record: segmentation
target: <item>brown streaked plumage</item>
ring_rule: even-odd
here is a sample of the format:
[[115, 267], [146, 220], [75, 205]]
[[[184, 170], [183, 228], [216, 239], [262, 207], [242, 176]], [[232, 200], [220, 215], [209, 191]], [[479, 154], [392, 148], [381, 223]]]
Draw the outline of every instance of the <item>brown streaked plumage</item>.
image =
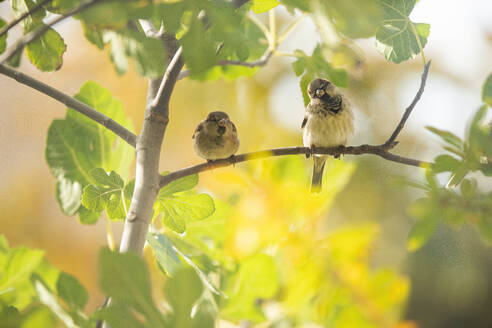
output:
[[[301, 126], [303, 130], [303, 143], [305, 147], [331, 147], [345, 145], [348, 137], [353, 134], [353, 115], [350, 104], [334, 85], [330, 81], [318, 78], [312, 81], [308, 87], [308, 93], [310, 101], [306, 109], [306, 113]], [[322, 184], [322, 177], [327, 155], [314, 155], [313, 158], [314, 163], [311, 187], [311, 192], [320, 192]]]
[[199, 123], [193, 135], [195, 152], [198, 156], [210, 161], [226, 158], [230, 157], [236, 153], [239, 147], [239, 141], [236, 128], [225, 112], [219, 111], [216, 111], [209, 113], [206, 119]]

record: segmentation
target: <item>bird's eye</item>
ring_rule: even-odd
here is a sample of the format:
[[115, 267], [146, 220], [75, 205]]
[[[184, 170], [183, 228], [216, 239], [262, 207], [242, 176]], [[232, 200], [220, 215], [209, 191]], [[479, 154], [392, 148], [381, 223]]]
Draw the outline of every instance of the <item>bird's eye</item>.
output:
[[320, 89], [322, 88], [316, 90], [316, 96], [319, 98], [323, 97], [325, 93], [324, 89]]

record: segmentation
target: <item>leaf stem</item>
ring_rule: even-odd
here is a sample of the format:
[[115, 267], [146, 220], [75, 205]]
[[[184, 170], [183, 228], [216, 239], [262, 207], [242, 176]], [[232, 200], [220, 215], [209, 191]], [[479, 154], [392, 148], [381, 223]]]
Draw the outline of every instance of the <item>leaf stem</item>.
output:
[[273, 9], [268, 12], [269, 14], [269, 25], [270, 29], [271, 37], [270, 49], [273, 50], [276, 48], [277, 44], [276, 25], [276, 21], [275, 10]]
[[409, 23], [411, 27], [413, 33], [415, 37], [421, 54], [424, 66], [425, 67], [427, 63], [424, 53], [423, 48], [421, 43], [420, 38], [414, 25], [411, 21]]
[[255, 16], [252, 14], [248, 14], [248, 18], [261, 29], [268, 41], [269, 45], [273, 44], [272, 37], [270, 32], [266, 26]]
[[286, 27], [282, 33], [278, 38], [277, 42], [280, 43], [295, 29], [298, 25], [307, 15], [308, 14], [304, 13], [293, 21]]

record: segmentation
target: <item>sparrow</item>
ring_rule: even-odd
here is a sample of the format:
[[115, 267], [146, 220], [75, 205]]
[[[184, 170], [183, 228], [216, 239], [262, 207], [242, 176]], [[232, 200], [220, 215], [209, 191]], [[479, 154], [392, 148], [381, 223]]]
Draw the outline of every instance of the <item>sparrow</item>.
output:
[[215, 111], [208, 114], [207, 118], [199, 123], [193, 135], [195, 153], [200, 157], [205, 159], [209, 162], [219, 159], [222, 159], [231, 157], [237, 152], [240, 143], [238, 137], [236, 127], [225, 112], [219, 111]]
[[[330, 81], [318, 78], [310, 82], [307, 91], [310, 99], [301, 127], [303, 131], [303, 143], [305, 147], [324, 147], [345, 146], [348, 137], [352, 135], [354, 131], [353, 120], [353, 115], [350, 103]], [[317, 193], [321, 191], [324, 166], [328, 155], [313, 155], [314, 166], [311, 187], [311, 192]]]

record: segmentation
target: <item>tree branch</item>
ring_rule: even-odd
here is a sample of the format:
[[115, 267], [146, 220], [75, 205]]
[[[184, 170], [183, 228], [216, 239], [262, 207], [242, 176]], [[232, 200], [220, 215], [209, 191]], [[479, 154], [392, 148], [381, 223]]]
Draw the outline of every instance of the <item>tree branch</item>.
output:
[[[229, 65], [242, 66], [253, 68], [256, 67], [262, 67], [266, 65], [273, 54], [273, 53], [270, 49], [265, 52], [265, 53], [259, 60], [248, 62], [243, 62], [236, 60], [224, 60], [218, 61], [216, 65], [225, 66]], [[180, 74], [179, 73], [178, 80], [180, 80], [189, 76], [191, 71], [187, 70], [183, 70]]]
[[34, 14], [46, 4], [53, 0], [42, 0], [35, 5], [28, 11], [24, 13], [20, 16], [5, 26], [0, 30], [0, 37], [7, 33], [9, 30], [22, 21], [28, 16]]
[[275, 156], [280, 156], [306, 154], [349, 155], [373, 154], [385, 159], [391, 161], [406, 165], [427, 168], [431, 167], [433, 163], [404, 157], [388, 152], [397, 145], [396, 139], [403, 128], [411, 112], [422, 95], [424, 90], [431, 61], [425, 65], [419, 89], [411, 104], [407, 107], [401, 120], [392, 134], [384, 144], [378, 145], [369, 145], [328, 147], [315, 147], [312, 149], [308, 147], [293, 147], [272, 149], [242, 154], [228, 158], [200, 164], [181, 169], [160, 177], [160, 182], [159, 187], [161, 188], [173, 181], [197, 173], [231, 165], [241, 162]]
[[207, 162], [175, 171], [161, 177], [160, 182], [160, 188], [175, 180], [194, 174], [222, 167], [233, 165], [241, 162], [277, 156], [281, 156], [305, 154], [350, 155], [354, 155], [371, 154], [379, 156], [387, 160], [410, 166], [423, 167], [430, 167], [433, 163], [404, 157], [390, 153], [383, 145], [359, 145], [361, 146], [337, 147], [316, 147], [312, 150], [308, 147], [294, 147], [270, 149], [237, 155], [229, 158], [217, 160], [209, 163]]
[[65, 19], [82, 11], [103, 0], [87, 0], [78, 7], [71, 10], [62, 15], [57, 17], [26, 34], [22, 37], [14, 44], [6, 50], [4, 54], [0, 58], [0, 64], [5, 64], [9, 59], [15, 55], [20, 51], [28, 44], [32, 42], [41, 36], [50, 29], [50, 27]]
[[418, 91], [410, 105], [406, 109], [398, 125], [392, 134], [389, 138], [384, 145], [388, 146], [394, 143], [399, 134], [403, 128], [407, 120], [416, 104], [420, 99], [424, 91], [425, 85], [427, 79], [428, 73], [430, 67], [431, 61], [429, 61], [424, 67], [424, 71], [421, 78], [421, 83]]
[[[173, 90], [174, 86], [178, 79], [179, 74], [184, 65], [184, 61], [182, 59], [182, 47], [179, 47], [175, 53], [168, 66], [165, 72], [161, 82], [158, 90], [151, 104], [151, 112], [162, 112], [168, 110], [170, 97]], [[166, 119], [168, 119], [166, 114]]]
[[10, 68], [5, 65], [0, 65], [0, 74], [3, 74], [15, 80], [20, 83], [28, 86], [62, 103], [94, 121], [100, 124], [113, 132], [133, 147], [135, 147], [137, 137], [131, 132], [117, 122], [82, 102], [48, 85], [14, 69]]

